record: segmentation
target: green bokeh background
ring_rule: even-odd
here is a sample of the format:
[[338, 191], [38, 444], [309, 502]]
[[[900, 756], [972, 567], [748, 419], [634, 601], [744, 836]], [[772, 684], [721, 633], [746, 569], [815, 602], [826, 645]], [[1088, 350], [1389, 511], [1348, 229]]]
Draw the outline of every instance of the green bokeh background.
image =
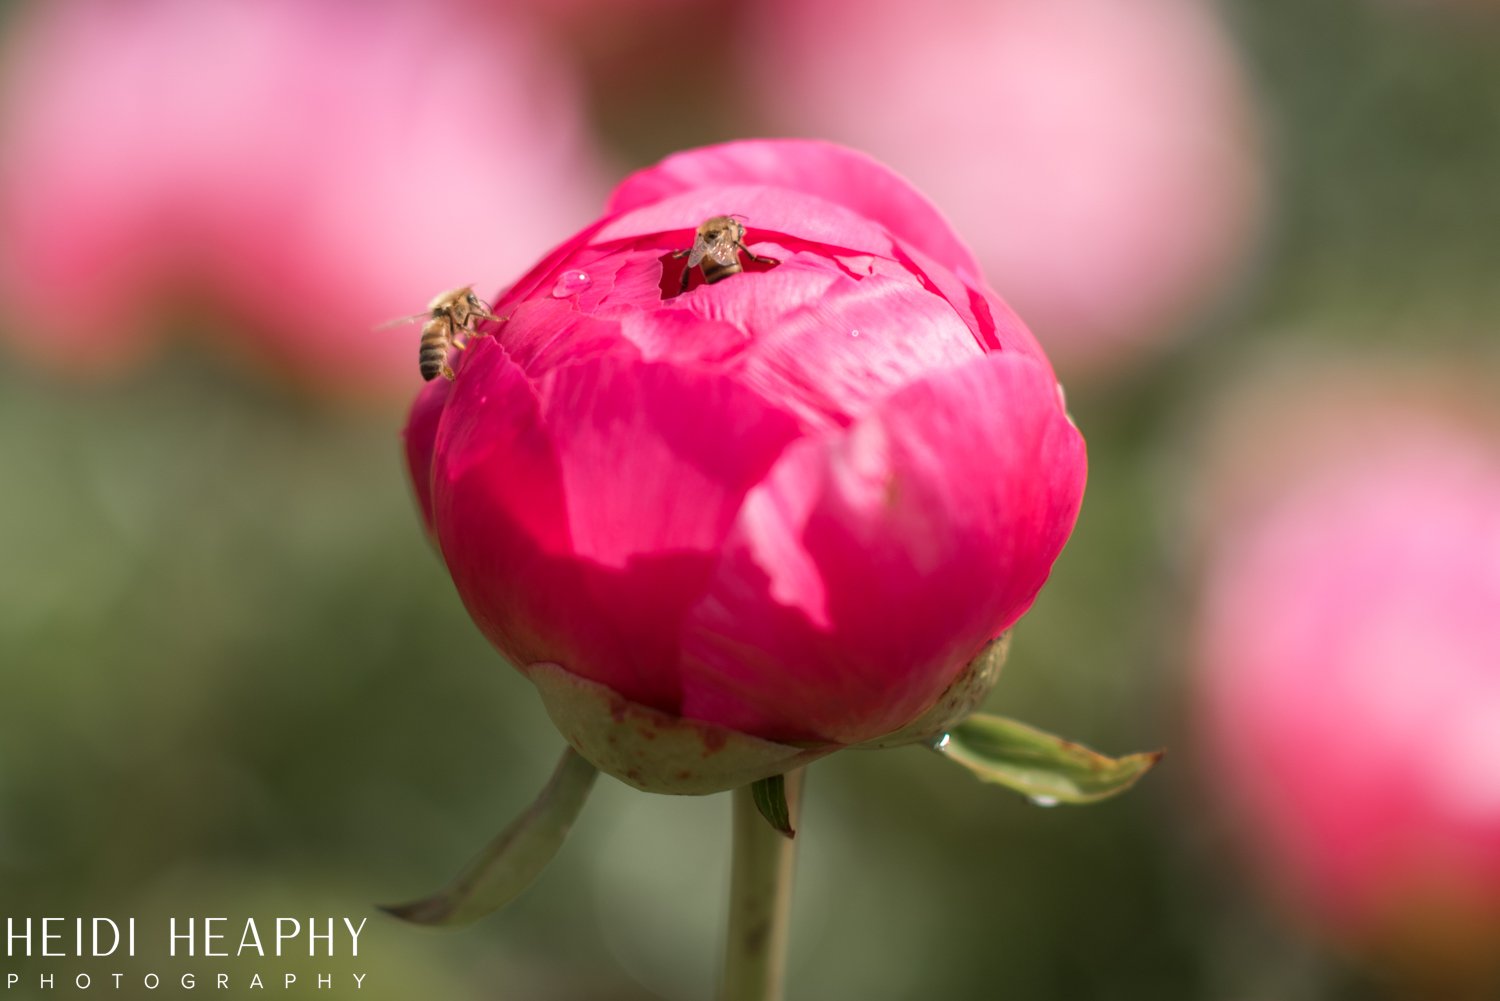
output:
[[[0, 911], [8, 915], [171, 915], [323, 914], [368, 916], [367, 953], [370, 989], [376, 998], [693, 999], [711, 994], [727, 880], [728, 798], [650, 798], [604, 778], [557, 861], [515, 906], [461, 933], [404, 928], [370, 906], [431, 890], [531, 799], [562, 747], [528, 685], [478, 637], [419, 527], [398, 455], [399, 410], [349, 411], [306, 400], [187, 346], [124, 381], [83, 387], [0, 358]], [[919, 750], [843, 754], [812, 767], [804, 821], [789, 990], [790, 999], [1358, 999], [1380, 997], [1377, 981], [1267, 909], [1231, 856], [1193, 749], [1182, 647], [1194, 600], [1182, 533], [1182, 481], [1195, 468], [1195, 433], [1220, 397], [1266, 359], [1401, 349], [1500, 373], [1500, 17], [1370, 0], [1264, 0], [1227, 9], [1263, 105], [1272, 154], [1273, 214], [1258, 268], [1238, 297], [1158, 361], [1116, 381], [1070, 388], [1070, 406], [1089, 441], [1092, 472], [1079, 528], [1017, 640], [990, 707], [1114, 752], [1169, 746], [1167, 763], [1128, 796], [1093, 808], [1038, 810]], [[594, 114], [628, 165], [739, 130], [732, 97], [666, 117], [657, 106], [622, 106], [601, 87]]]

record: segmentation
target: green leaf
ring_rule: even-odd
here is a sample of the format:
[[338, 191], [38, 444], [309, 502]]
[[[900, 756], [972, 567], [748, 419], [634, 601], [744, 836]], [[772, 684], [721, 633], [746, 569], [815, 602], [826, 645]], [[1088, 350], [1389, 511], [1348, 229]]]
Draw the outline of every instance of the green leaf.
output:
[[599, 771], [569, 746], [546, 786], [529, 808], [494, 839], [446, 886], [431, 896], [410, 903], [380, 907], [388, 913], [411, 923], [436, 926], [466, 925], [497, 910], [515, 899], [533, 882], [558, 851], [591, 790]]
[[1110, 758], [1083, 746], [1004, 717], [976, 713], [931, 745], [940, 753], [969, 769], [981, 780], [1003, 785], [1024, 795], [1037, 805], [1050, 806], [1060, 803], [1081, 804], [1104, 800], [1127, 790], [1162, 758], [1164, 750]]
[[751, 788], [751, 794], [757, 809], [774, 830], [789, 838], [795, 838], [795, 831], [792, 826], [789, 809], [786, 797], [784, 777], [780, 774], [753, 782]]

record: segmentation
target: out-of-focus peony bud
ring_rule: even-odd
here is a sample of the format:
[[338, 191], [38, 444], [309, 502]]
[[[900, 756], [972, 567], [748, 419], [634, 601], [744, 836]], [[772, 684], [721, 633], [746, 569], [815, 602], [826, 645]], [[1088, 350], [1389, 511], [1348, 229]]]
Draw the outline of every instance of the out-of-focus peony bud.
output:
[[440, 288], [523, 267], [563, 228], [583, 222], [598, 190], [568, 78], [524, 25], [499, 11], [472, 31], [449, 4], [390, 1], [354, 5], [328, 0], [138, 0], [49, 0], [22, 11], [11, 26], [5, 53], [0, 159], [0, 309], [19, 346], [75, 369], [106, 367], [140, 352], [168, 319], [190, 311], [199, 327], [226, 327], [239, 352], [279, 366], [309, 385], [359, 391], [392, 391], [416, 370], [417, 331], [372, 331], [381, 321], [416, 311]]
[[943, 0], [767, 0], [752, 7], [758, 26], [748, 52], [776, 54], [748, 69], [771, 129], [818, 135], [859, 146], [897, 167], [963, 221], [977, 255], [1063, 371], [1098, 372], [1122, 365], [1185, 324], [1227, 289], [1246, 257], [1261, 215], [1263, 177], [1251, 103], [1236, 53], [1209, 3], [1193, 0]]
[[[408, 462], [422, 508], [468, 610], [491, 641], [536, 683], [562, 733], [593, 763], [642, 789], [705, 793], [745, 784], [828, 752], [900, 731], [929, 738], [939, 715], [973, 709], [972, 686], [995, 666], [979, 655], [1029, 608], [1074, 524], [1085, 480], [1084, 441], [1066, 416], [1053, 372], [1027, 329], [981, 279], [974, 258], [935, 209], [902, 179], [862, 154], [815, 141], [747, 141], [681, 153], [629, 178], [614, 192], [604, 217], [560, 246], [500, 297], [491, 322], [454, 358], [456, 381], [435, 380], [418, 396], [406, 434]], [[731, 214], [744, 224], [743, 246], [727, 256], [744, 269], [705, 283], [702, 265], [682, 279], [700, 223]]]
[[1219, 484], [1197, 655], [1204, 713], [1199, 725], [1215, 782], [1234, 807], [1234, 827], [1295, 909], [1425, 985], [1472, 983], [1494, 973], [1500, 950], [1500, 454], [1494, 429], [1411, 399], [1395, 402], [1416, 381], [1410, 371], [1363, 387], [1321, 379], [1302, 403], [1283, 386], [1243, 412], [1240, 423], [1258, 428], [1259, 449], [1232, 449], [1242, 473]]

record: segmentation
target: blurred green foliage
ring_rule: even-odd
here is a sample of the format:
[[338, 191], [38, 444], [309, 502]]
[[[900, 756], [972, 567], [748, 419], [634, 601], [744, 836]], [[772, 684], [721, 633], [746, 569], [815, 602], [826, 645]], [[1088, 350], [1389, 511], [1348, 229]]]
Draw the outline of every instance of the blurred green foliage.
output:
[[[79, 387], [7, 362], [0, 381], [0, 886], [6, 914], [345, 914], [370, 917], [369, 966], [377, 997], [699, 999], [710, 992], [727, 875], [727, 800], [645, 798], [606, 778], [555, 864], [513, 908], [460, 934], [400, 927], [370, 907], [435, 888], [531, 798], [561, 747], [527, 684], [499, 660], [469, 622], [413, 511], [399, 456], [399, 411], [340, 411], [286, 395], [186, 347], [122, 383]], [[1192, 755], [1181, 644], [1194, 600], [1182, 560], [1180, 479], [1194, 461], [1187, 445], [1215, 395], [1268, 347], [1333, 346], [1357, 355], [1390, 343], [1492, 366], [1500, 313], [1500, 17], [1368, 0], [1264, 0], [1230, 8], [1270, 125], [1277, 209], [1257, 275], [1240, 297], [1161, 363], [1114, 384], [1073, 388], [1069, 402], [1090, 443], [1091, 478], [1083, 515], [1050, 585], [1023, 626], [990, 707], [1114, 753], [1169, 746], [1166, 763], [1123, 799], [1084, 809], [1038, 810], [919, 750], [836, 755], [810, 772], [790, 980], [792, 999], [1362, 999], [1377, 988], [1263, 909], [1228, 859]], [[661, 113], [681, 92], [667, 72], [633, 105], [596, 99], [599, 127], [633, 163], [724, 134], [737, 120], [697, 92], [685, 113]]]

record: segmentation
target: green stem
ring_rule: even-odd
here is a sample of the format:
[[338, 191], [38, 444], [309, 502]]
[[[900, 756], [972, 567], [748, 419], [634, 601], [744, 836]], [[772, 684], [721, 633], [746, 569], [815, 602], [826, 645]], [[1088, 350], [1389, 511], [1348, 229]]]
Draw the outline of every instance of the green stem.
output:
[[[782, 1001], [796, 842], [775, 831], [760, 813], [749, 786], [733, 791], [733, 848], [728, 935], [719, 1001]], [[785, 775], [786, 799], [794, 828], [799, 828], [803, 772], [799, 769]]]

